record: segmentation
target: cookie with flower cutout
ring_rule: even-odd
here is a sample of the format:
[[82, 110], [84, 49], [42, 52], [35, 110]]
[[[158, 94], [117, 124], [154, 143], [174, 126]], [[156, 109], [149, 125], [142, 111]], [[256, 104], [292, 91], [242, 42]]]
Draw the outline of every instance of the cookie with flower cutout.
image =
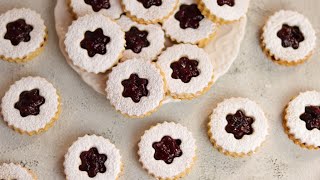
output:
[[35, 173], [28, 169], [17, 164], [11, 163], [4, 163], [0, 165], [0, 179], [3, 180], [21, 180], [19, 179], [28, 180], [37, 180], [37, 177]]

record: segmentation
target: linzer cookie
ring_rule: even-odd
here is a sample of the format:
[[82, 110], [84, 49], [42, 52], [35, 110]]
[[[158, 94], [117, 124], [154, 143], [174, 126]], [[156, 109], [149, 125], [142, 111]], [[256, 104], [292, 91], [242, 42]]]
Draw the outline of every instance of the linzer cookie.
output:
[[197, 44], [201, 47], [204, 47], [213, 37], [217, 29], [217, 24], [216, 24], [204, 16], [197, 7], [196, 0], [180, 0], [180, 4], [174, 14], [167, 19], [163, 24], [163, 28], [168, 36], [174, 41], [181, 43], [186, 43]]
[[209, 134], [210, 140], [217, 149], [222, 153], [229, 156], [236, 157], [242, 157], [250, 155], [258, 149], [265, 140], [268, 133], [268, 123], [263, 111], [261, 109], [256, 103], [248, 99], [244, 98], [232, 98], [224, 101], [218, 105], [216, 109], [214, 109], [212, 114], [210, 118], [208, 134]]
[[60, 98], [56, 90], [53, 85], [43, 78], [37, 77], [25, 77], [13, 84], [2, 99], [1, 109], [4, 121], [8, 124], [9, 127], [22, 134], [34, 135], [45, 131], [52, 127], [54, 123], [58, 118], [60, 111]]
[[37, 180], [37, 176], [30, 170], [21, 166], [21, 165], [16, 164], [12, 163], [5, 163], [0, 165], [0, 179], [3, 180]]
[[228, 23], [236, 21], [245, 16], [248, 10], [249, 4], [250, 4], [250, 0], [198, 0], [199, 2], [199, 9], [201, 9], [204, 15], [205, 15], [209, 18], [215, 22], [220, 23]]
[[122, 170], [122, 166], [121, 157], [119, 150], [109, 140], [104, 138], [100, 136], [92, 135], [86, 135], [83, 137], [81, 137], [75, 142], [72, 145], [65, 156], [64, 166], [64, 170], [66, 175], [66, 179], [71, 180], [84, 180], [88, 179], [105, 180], [114, 180], [118, 178]]
[[160, 71], [155, 64], [141, 59], [131, 59], [121, 63], [114, 67], [109, 75], [106, 85], [107, 85], [106, 89], [107, 97], [112, 105], [121, 113], [130, 117], [135, 118], [141, 118], [151, 114], [153, 112], [161, 105], [166, 93], [165, 88], [165, 83], [162, 76]]
[[126, 13], [127, 17], [128, 16], [135, 21], [139, 23], [146, 24], [150, 24], [162, 22], [166, 19], [173, 13], [176, 8], [178, 4], [179, 0], [122, 0], [122, 4], [123, 8]]
[[301, 93], [296, 97], [290, 101], [285, 110], [285, 114], [283, 122], [284, 129], [288, 136], [293, 142], [301, 147], [309, 149], [319, 149], [320, 145], [320, 92], [314, 91], [309, 91]]
[[87, 14], [95, 13], [99, 13], [113, 19], [118, 19], [123, 12], [122, 9], [121, 5], [120, 0], [66, 0], [70, 2], [69, 3], [70, 8], [75, 16], [75, 17], [79, 17], [83, 16]]
[[269, 58], [274, 62], [281, 65], [290, 66], [294, 66], [300, 64], [304, 62], [310, 58], [315, 48], [316, 42], [316, 38], [315, 31], [312, 26], [308, 19], [301, 14], [293, 11], [286, 11], [282, 10], [273, 15], [269, 19], [263, 28], [263, 32], [261, 38], [261, 44], [264, 51]]
[[165, 47], [165, 36], [163, 31], [160, 25], [156, 24], [145, 25], [139, 24], [133, 21], [129, 18], [127, 16], [123, 15], [117, 22], [125, 33], [125, 38], [126, 42], [125, 49], [126, 49], [123, 54], [122, 60], [137, 58], [143, 59], [147, 61], [151, 61], [155, 59], [162, 51]]
[[1, 15], [0, 16], [0, 33], [2, 34], [0, 38], [0, 59], [6, 60], [10, 62], [14, 62], [19, 63], [26, 62], [32, 59], [40, 54], [44, 48], [48, 36], [46, 27], [40, 15], [34, 11], [27, 9], [21, 8], [23, 9], [13, 9]]
[[138, 149], [139, 160], [142, 164], [144, 169], [146, 169], [150, 175], [152, 175], [158, 179], [177, 179], [186, 175], [191, 169], [196, 157], [196, 147], [195, 140], [190, 132], [187, 128], [182, 126], [182, 125], [171, 122], [165, 122], [152, 127], [144, 133], [138, 145], [139, 151]]
[[175, 46], [170, 47], [162, 53], [158, 59], [157, 63], [161, 69], [164, 73], [167, 84], [168, 90], [170, 94], [173, 98], [180, 99], [190, 99], [194, 98], [203, 94], [208, 90], [209, 90], [213, 83], [213, 66], [210, 60], [209, 56], [204, 50], [200, 48], [195, 45], [185, 44], [173, 45]]
[[107, 17], [100, 14], [91, 14], [79, 18], [75, 21], [72, 24], [69, 28], [64, 41], [66, 48], [68, 54], [74, 65], [75, 65], [88, 72], [95, 73], [101, 73], [105, 72], [118, 62], [124, 50], [125, 44], [124, 33], [119, 25]]

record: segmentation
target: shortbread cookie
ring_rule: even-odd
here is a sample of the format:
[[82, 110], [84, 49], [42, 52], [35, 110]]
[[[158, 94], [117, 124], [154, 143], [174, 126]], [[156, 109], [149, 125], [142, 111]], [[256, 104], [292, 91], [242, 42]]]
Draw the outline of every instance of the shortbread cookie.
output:
[[269, 19], [263, 28], [263, 32], [261, 37], [261, 41], [262, 47], [264, 51], [271, 60], [277, 64], [289, 66], [301, 64], [302, 63], [309, 59], [312, 54], [316, 44], [316, 36], [315, 31], [312, 26], [308, 19], [301, 14], [293, 11], [286, 11], [282, 10], [273, 15]]
[[103, 15], [99, 14], [92, 14], [81, 17], [72, 23], [67, 32], [65, 42], [66, 50], [73, 64], [88, 72], [95, 73], [102, 73], [106, 71], [116, 64], [121, 57], [125, 44], [124, 33], [119, 25], [110, 19]]
[[283, 124], [285, 131], [288, 135], [291, 140], [296, 144], [304, 148], [311, 149], [319, 149], [320, 145], [320, 92], [314, 91], [307, 91], [300, 94], [291, 101], [290, 101], [285, 110], [285, 114]]
[[201, 47], [204, 47], [214, 35], [217, 29], [217, 24], [216, 24], [204, 16], [202, 14], [198, 8], [195, 0], [180, 0], [180, 4], [175, 13], [166, 20], [163, 24], [163, 28], [168, 36], [174, 41], [181, 43], [186, 43], [197, 44]]
[[0, 179], [3, 180], [37, 180], [37, 178], [35, 174], [30, 170], [21, 166], [21, 165], [16, 164], [12, 163], [5, 163], [1, 165], [0, 166]]
[[202, 10], [203, 14], [215, 22], [220, 23], [228, 23], [236, 21], [245, 16], [248, 10], [249, 4], [250, 4], [250, 0], [198, 0], [199, 2], [199, 8]]
[[264, 113], [260, 107], [254, 102], [248, 99], [244, 98], [232, 98], [224, 101], [218, 105], [216, 109], [214, 109], [212, 114], [210, 118], [208, 134], [209, 134], [210, 140], [217, 149], [222, 153], [229, 156], [238, 157], [243, 157], [247, 155], [250, 155], [258, 149], [265, 140], [268, 133], [268, 125], [267, 120]]
[[83, 15], [94, 13], [99, 13], [113, 19], [118, 19], [123, 12], [122, 9], [121, 5], [120, 0], [68, 0], [69, 2], [70, 8], [75, 16], [78, 17], [85, 16]]
[[14, 83], [6, 93], [2, 100], [1, 108], [4, 121], [8, 124], [9, 127], [22, 134], [34, 135], [45, 131], [52, 127], [54, 123], [58, 118], [60, 111], [60, 98], [56, 90], [53, 85], [43, 78], [37, 77], [26, 77]]
[[199, 96], [205, 93], [212, 86], [214, 73], [213, 72], [213, 66], [210, 59], [208, 54], [204, 50], [200, 48], [195, 45], [185, 44], [173, 45], [175, 46], [170, 47], [163, 52], [158, 59], [157, 63], [161, 69], [164, 73], [167, 84], [168, 90], [170, 94], [173, 98], [180, 99], [191, 99], [195, 97]]
[[0, 35], [1, 33], [0, 42], [0, 59], [6, 60], [10, 62], [15, 62], [19, 63], [28, 61], [39, 55], [42, 51], [47, 40], [48, 33], [44, 22], [39, 14], [29, 9], [21, 8], [23, 9], [13, 9], [1, 15], [0, 16]]
[[135, 21], [139, 23], [146, 24], [157, 23], [162, 22], [166, 19], [173, 13], [176, 8], [178, 4], [179, 0], [122, 0], [122, 3], [124, 10], [129, 17]]
[[142, 164], [144, 169], [148, 170], [148, 173], [159, 179], [176, 179], [185, 176], [191, 169], [196, 157], [196, 147], [195, 140], [190, 132], [187, 128], [182, 126], [182, 125], [171, 122], [165, 122], [152, 127], [144, 133], [138, 145], [139, 160]]
[[123, 54], [122, 60], [125, 60], [134, 58], [138, 58], [143, 59], [147, 61], [151, 61], [155, 59], [162, 51], [165, 47], [165, 36], [163, 31], [160, 25], [156, 24], [145, 25], [139, 24], [133, 21], [129, 18], [127, 16], [123, 15], [117, 22], [125, 33], [125, 38], [126, 42], [125, 49], [126, 49]]
[[104, 138], [100, 136], [92, 135], [86, 135], [83, 137], [81, 137], [75, 142], [72, 145], [65, 156], [64, 167], [67, 180], [88, 180], [92, 179], [99, 180], [114, 180], [118, 178], [122, 170], [122, 166], [121, 157], [119, 150], [109, 140]]
[[114, 108], [123, 114], [135, 118], [141, 118], [151, 114], [153, 112], [161, 105], [166, 93], [165, 88], [165, 83], [161, 74], [160, 69], [157, 68], [155, 64], [141, 59], [131, 59], [121, 63], [114, 67], [108, 77], [106, 90], [107, 96]]

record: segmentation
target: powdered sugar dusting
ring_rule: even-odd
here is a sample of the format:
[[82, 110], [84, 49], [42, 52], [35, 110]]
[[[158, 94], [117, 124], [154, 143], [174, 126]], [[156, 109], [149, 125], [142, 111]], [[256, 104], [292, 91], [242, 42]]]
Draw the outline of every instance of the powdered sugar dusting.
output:
[[20, 179], [27, 180], [34, 180], [34, 178], [32, 174], [26, 169], [19, 165], [17, 165], [12, 163], [6, 164], [8, 163], [3, 163], [5, 164], [0, 165], [0, 179], [9, 180], [15, 179], [20, 180]]

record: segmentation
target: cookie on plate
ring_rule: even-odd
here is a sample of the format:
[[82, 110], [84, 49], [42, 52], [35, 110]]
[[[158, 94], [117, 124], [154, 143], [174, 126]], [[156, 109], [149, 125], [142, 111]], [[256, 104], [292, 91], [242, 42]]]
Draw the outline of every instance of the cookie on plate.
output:
[[159, 179], [177, 179], [186, 175], [191, 169], [194, 162], [196, 158], [196, 147], [195, 140], [192, 135], [190, 131], [185, 127], [179, 124], [171, 122], [165, 122], [152, 127], [144, 133], [138, 145], [139, 151], [138, 149], [139, 160], [142, 164], [144, 169], [148, 170], [148, 173]]
[[113, 180], [117, 179], [122, 171], [123, 166], [121, 160], [121, 156], [119, 150], [109, 140], [102, 137], [103, 136], [90, 135], [86, 135], [83, 137], [81, 137], [75, 142], [72, 145], [65, 156], [64, 166], [64, 170], [66, 175], [66, 179], [71, 180], [87, 180], [91, 179], [100, 180]]
[[176, 99], [191, 99], [199, 96], [203, 94], [210, 89], [213, 84], [214, 79], [213, 67], [208, 54], [202, 49], [195, 45], [185, 44], [179, 44], [168, 48], [158, 57], [157, 63], [161, 69], [164, 74], [167, 85], [168, 90], [171, 96]]
[[90, 14], [79, 18], [75, 21], [72, 24], [69, 28], [64, 41], [69, 58], [71, 59], [74, 65], [88, 72], [97, 74], [105, 72], [117, 63], [121, 57], [124, 50], [125, 44], [124, 33], [121, 28], [117, 23], [105, 16], [100, 14]]
[[208, 132], [210, 139], [214, 146], [222, 153], [229, 156], [236, 157], [242, 157], [250, 155], [258, 149], [262, 144], [265, 140], [268, 133], [268, 126], [267, 119], [264, 113], [260, 107], [254, 102], [248, 99], [244, 98], [231, 98], [224, 101], [218, 104], [217, 108], [213, 110], [208, 127], [209, 128]]
[[3, 180], [37, 180], [37, 176], [30, 170], [21, 166], [21, 165], [16, 164], [12, 163], [5, 163], [0, 165], [0, 179]]
[[180, 0], [180, 4], [174, 14], [164, 21], [163, 25], [163, 29], [165, 30], [167, 36], [169, 36], [171, 40], [180, 43], [185, 43], [196, 44], [200, 46], [200, 47], [204, 47], [213, 37], [217, 29], [217, 24], [212, 21], [204, 16], [203, 16], [197, 6], [196, 0]]
[[45, 131], [52, 127], [54, 123], [58, 118], [60, 113], [60, 97], [57, 92], [57, 91], [50, 82], [43, 78], [37, 77], [25, 77], [18, 81], [13, 84], [2, 99], [1, 109], [4, 121], [8, 124], [9, 127], [22, 134], [34, 135]]
[[6, 61], [19, 63], [26, 62], [31, 60], [40, 54], [43, 50], [48, 38], [48, 34], [47, 29], [40, 15], [34, 11], [29, 9], [21, 8], [23, 9], [13, 9], [8, 11], [0, 16], [0, 33], [2, 34], [0, 38], [0, 59], [6, 60]]
[[310, 58], [315, 48], [316, 42], [316, 36], [315, 31], [307, 18], [301, 14], [293, 11], [282, 10], [278, 12], [271, 16], [263, 28], [263, 31], [261, 37], [261, 42], [262, 48], [268, 57], [274, 62], [281, 65], [290, 66], [294, 66], [300, 64], [304, 62]]
[[165, 97], [166, 92], [165, 87], [165, 83], [163, 77], [159, 68], [157, 68], [156, 64], [142, 59], [131, 59], [121, 63], [114, 67], [109, 75], [108, 79], [106, 83], [106, 89], [107, 97], [115, 108], [119, 112], [132, 118], [141, 118], [149, 115], [155, 111], [160, 107]]

